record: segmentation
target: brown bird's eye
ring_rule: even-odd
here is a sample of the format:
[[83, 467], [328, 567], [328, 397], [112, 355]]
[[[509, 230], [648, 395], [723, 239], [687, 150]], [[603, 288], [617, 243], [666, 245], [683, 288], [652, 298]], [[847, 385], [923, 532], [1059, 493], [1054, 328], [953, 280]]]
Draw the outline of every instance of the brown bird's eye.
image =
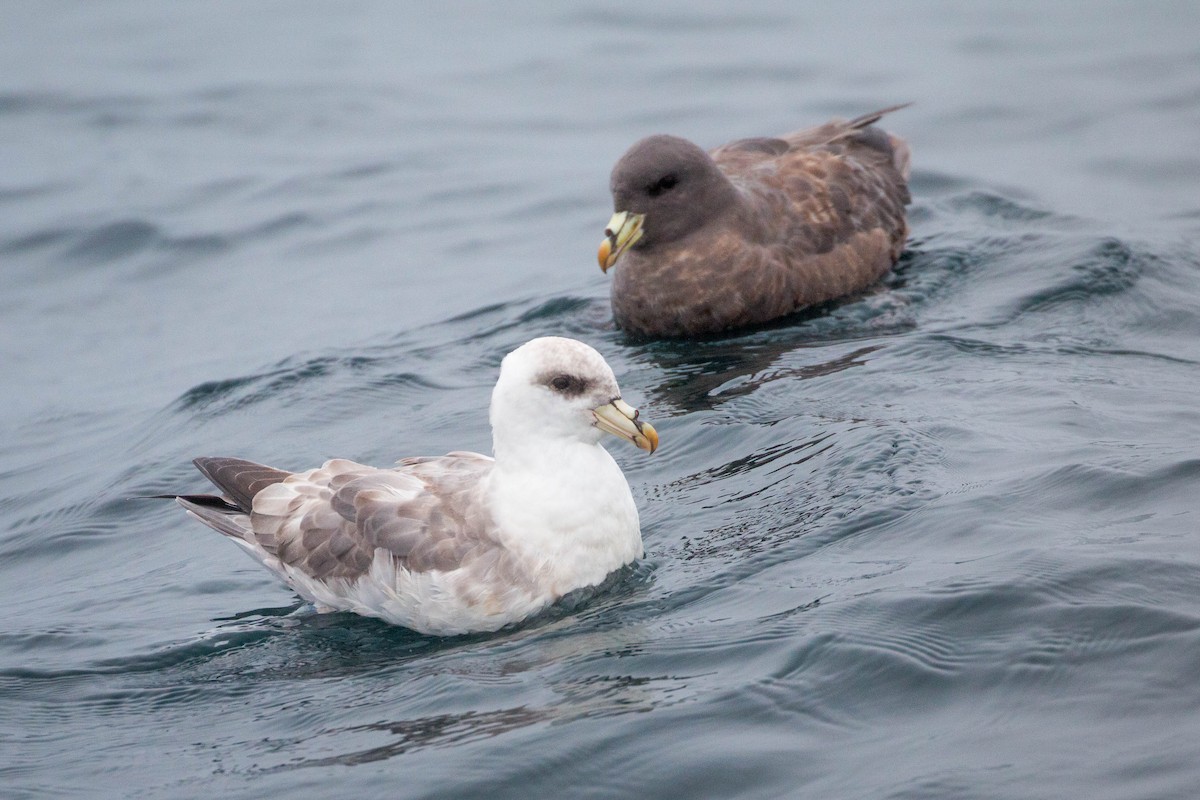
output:
[[654, 183], [647, 187], [646, 192], [652, 197], [656, 197], [669, 190], [675, 187], [678, 181], [676, 175], [669, 174], [664, 176]]
[[564, 374], [563, 375], [559, 375], [552, 379], [551, 384], [554, 389], [561, 392], [565, 392], [571, 387], [572, 381], [570, 377]]

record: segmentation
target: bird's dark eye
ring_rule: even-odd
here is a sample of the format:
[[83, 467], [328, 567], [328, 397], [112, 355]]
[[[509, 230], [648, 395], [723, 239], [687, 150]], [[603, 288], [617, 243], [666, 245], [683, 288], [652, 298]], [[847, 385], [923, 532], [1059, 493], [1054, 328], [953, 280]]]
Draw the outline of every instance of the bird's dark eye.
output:
[[646, 189], [647, 194], [652, 197], [656, 197], [669, 190], [675, 187], [678, 182], [677, 176], [669, 174], [664, 176], [657, 181], [649, 185]]
[[566, 373], [560, 373], [548, 378], [543, 378], [544, 383], [554, 391], [569, 397], [575, 397], [583, 394], [591, 387], [588, 381], [578, 376]]

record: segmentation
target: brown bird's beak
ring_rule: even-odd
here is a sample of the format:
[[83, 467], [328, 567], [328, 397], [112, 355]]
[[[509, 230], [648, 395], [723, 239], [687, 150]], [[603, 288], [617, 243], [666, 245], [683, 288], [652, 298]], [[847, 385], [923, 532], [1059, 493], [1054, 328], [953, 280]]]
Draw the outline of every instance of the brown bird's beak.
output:
[[622, 211], [614, 214], [610, 220], [605, 230], [605, 238], [601, 243], [598, 254], [599, 264], [603, 272], [614, 266], [624, 251], [636, 243], [641, 237], [643, 233], [642, 227], [645, 214], [633, 214]]
[[595, 418], [595, 427], [631, 442], [641, 449], [652, 453], [657, 449], [659, 442], [658, 434], [651, 424], [637, 420], [639, 411], [618, 398], [591, 411]]

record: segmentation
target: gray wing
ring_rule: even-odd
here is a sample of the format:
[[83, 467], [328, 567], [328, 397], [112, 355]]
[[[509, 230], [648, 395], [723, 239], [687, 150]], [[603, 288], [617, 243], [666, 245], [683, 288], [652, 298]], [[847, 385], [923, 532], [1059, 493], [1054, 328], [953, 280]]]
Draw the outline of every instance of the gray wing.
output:
[[292, 473], [242, 459], [225, 457], [201, 457], [193, 460], [193, 464], [240, 509], [245, 512], [249, 512], [254, 496], [267, 486], [290, 477]]
[[[254, 496], [271, 484], [280, 482], [290, 477], [292, 473], [242, 459], [222, 457], [202, 457], [193, 460], [194, 465], [216, 486], [222, 491], [222, 495], [197, 494], [181, 495], [160, 495], [156, 497], [173, 498], [192, 516], [222, 534], [237, 539], [246, 539], [249, 529], [249, 514]], [[270, 555], [275, 554], [267, 541], [261, 544]]]
[[472, 453], [457, 453], [437, 458], [407, 459], [394, 469], [379, 469], [341, 460], [329, 461], [319, 469], [297, 474], [269, 486], [255, 496], [250, 521], [254, 540], [282, 562], [316, 579], [336, 578], [355, 579], [368, 571], [379, 547], [390, 553], [398, 565], [410, 571], [452, 570], [498, 546], [493, 534], [495, 527], [485, 495], [484, 479], [492, 467], [492, 459]]

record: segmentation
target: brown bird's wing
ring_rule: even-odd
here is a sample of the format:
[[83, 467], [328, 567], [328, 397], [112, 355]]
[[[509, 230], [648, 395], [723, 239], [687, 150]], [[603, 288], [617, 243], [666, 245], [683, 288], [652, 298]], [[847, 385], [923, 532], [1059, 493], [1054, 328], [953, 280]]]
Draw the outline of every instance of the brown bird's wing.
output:
[[710, 153], [715, 158], [718, 153], [730, 158], [735, 153], [744, 153], [774, 156], [783, 155], [790, 147], [789, 142], [781, 138], [753, 137], [733, 141], [721, 146]]
[[889, 113], [908, 107], [911, 103], [905, 103], [867, 113], [850, 120], [836, 118], [820, 125], [792, 132], [782, 137], [793, 148], [811, 147], [829, 143], [868, 129]]
[[743, 248], [732, 267], [751, 296], [786, 298], [793, 310], [822, 302], [865, 288], [884, 274], [899, 257], [907, 236], [904, 207], [911, 199], [905, 182], [909, 151], [903, 141], [871, 125], [892, 108], [874, 112], [849, 121], [834, 121], [782, 137], [788, 144], [787, 152], [775, 155], [734, 143], [713, 151], [714, 160], [742, 191], [750, 209], [749, 240], [762, 246]]

